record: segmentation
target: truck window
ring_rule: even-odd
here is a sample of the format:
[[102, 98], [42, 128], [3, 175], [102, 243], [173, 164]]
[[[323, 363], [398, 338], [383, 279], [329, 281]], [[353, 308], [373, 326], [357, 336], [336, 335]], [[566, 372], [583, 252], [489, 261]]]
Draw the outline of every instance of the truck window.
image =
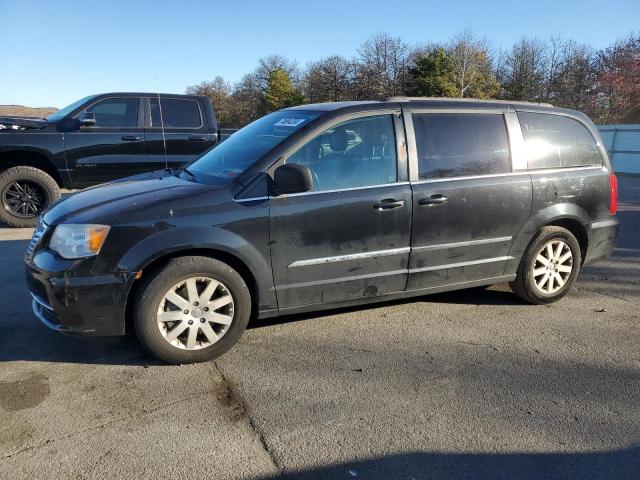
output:
[[93, 112], [96, 122], [95, 127], [119, 128], [120, 127], [128, 128], [132, 127], [134, 128], [138, 126], [138, 108], [139, 102], [138, 98], [109, 98], [100, 101], [90, 106], [85, 110], [88, 112]]
[[150, 98], [151, 123], [151, 127], [161, 127], [161, 113], [165, 128], [192, 128], [196, 129], [202, 126], [202, 118], [199, 106], [197, 102], [192, 100], [184, 99], [161, 98], [160, 104], [162, 108], [162, 113], [160, 110], [157, 98]]
[[312, 171], [313, 190], [318, 191], [388, 184], [397, 181], [397, 162], [395, 134], [392, 115], [377, 115], [364, 117], [344, 122], [329, 128], [303, 146], [287, 159], [287, 163], [299, 163], [307, 166]]
[[413, 118], [419, 166], [419, 179], [426, 179], [507, 173], [511, 171], [509, 147], [506, 126], [502, 115], [494, 114], [430, 113], [426, 114], [414, 113]]
[[597, 165], [601, 165], [602, 160], [594, 138], [588, 130], [579, 122], [571, 118], [558, 115], [540, 113], [518, 112], [518, 117], [521, 127], [525, 143], [528, 165], [530, 169], [555, 168]]

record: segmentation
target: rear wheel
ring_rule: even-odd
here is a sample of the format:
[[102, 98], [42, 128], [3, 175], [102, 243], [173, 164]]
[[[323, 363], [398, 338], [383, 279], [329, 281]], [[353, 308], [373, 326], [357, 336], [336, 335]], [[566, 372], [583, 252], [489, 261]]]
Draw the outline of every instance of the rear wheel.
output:
[[13, 227], [32, 227], [36, 225], [40, 214], [61, 197], [60, 190], [55, 180], [45, 172], [34, 167], [19, 166], [7, 169], [0, 174], [0, 220]]
[[171, 363], [182, 364], [200, 362], [215, 359], [227, 351], [239, 340], [247, 325], [251, 312], [251, 297], [245, 282], [237, 272], [224, 263], [208, 257], [191, 256], [172, 259], [162, 270], [148, 278], [140, 288], [134, 311], [134, 326], [139, 340], [147, 350], [162, 360]]
[[579, 272], [581, 260], [581, 251], [578, 241], [571, 232], [561, 227], [551, 226], [542, 228], [532, 241], [524, 255], [519, 266], [516, 279], [510, 285], [514, 293], [527, 302], [537, 304], [544, 304], [556, 301], [563, 297], [569, 290], [574, 283]]

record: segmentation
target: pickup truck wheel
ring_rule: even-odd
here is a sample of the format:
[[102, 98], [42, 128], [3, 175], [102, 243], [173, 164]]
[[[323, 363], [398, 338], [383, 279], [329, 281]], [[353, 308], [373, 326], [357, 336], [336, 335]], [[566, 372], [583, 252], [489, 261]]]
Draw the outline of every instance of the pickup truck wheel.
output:
[[566, 295], [578, 276], [581, 260], [581, 249], [575, 236], [569, 231], [561, 227], [549, 226], [541, 229], [531, 242], [522, 259], [518, 269], [516, 279], [510, 283], [513, 292], [525, 301], [535, 304], [547, 304], [558, 300]]
[[60, 190], [55, 180], [45, 172], [37, 168], [26, 166], [16, 166], [8, 169], [0, 173], [0, 199], [1, 203], [0, 214], [0, 220], [13, 227], [32, 227], [36, 225], [40, 214], [61, 196]]
[[228, 265], [212, 258], [199, 256], [173, 258], [162, 270], [149, 276], [140, 286], [133, 312], [133, 323], [139, 341], [151, 353], [165, 362], [175, 364], [186, 364], [212, 360], [226, 352], [239, 340], [247, 325], [251, 314], [251, 295], [242, 277]]

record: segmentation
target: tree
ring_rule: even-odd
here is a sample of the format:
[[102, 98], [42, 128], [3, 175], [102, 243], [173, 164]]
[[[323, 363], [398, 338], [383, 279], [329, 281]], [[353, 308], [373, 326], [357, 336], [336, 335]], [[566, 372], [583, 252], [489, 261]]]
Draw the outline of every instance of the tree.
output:
[[303, 80], [304, 92], [306, 99], [313, 103], [330, 101], [334, 102], [348, 100], [352, 98], [352, 85], [354, 73], [354, 67], [353, 63], [340, 56], [332, 56], [310, 63], [307, 68]]
[[234, 87], [230, 100], [231, 106], [231, 124], [236, 128], [243, 126], [258, 118], [260, 114], [259, 110], [261, 105], [263, 96], [261, 88], [256, 79], [255, 75], [251, 74], [246, 74]]
[[492, 98], [499, 92], [500, 86], [492, 70], [491, 62], [486, 40], [476, 39], [470, 30], [465, 30], [456, 36], [448, 48], [449, 55], [451, 60], [452, 76], [457, 88], [457, 97]]
[[458, 95], [458, 90], [454, 80], [454, 74], [452, 62], [450, 55], [443, 47], [437, 47], [427, 53], [420, 55], [415, 62], [415, 66], [410, 69], [408, 73], [408, 81], [407, 94], [414, 96], [452, 97]]
[[506, 99], [515, 100], [539, 101], [543, 98], [545, 90], [547, 48], [545, 43], [537, 39], [530, 39], [523, 37], [507, 52], [502, 60], [498, 75], [502, 88], [501, 96]]
[[275, 70], [269, 75], [266, 88], [264, 94], [262, 105], [262, 113], [268, 113], [283, 108], [301, 104], [304, 100], [299, 90], [295, 88], [292, 84], [288, 74], [284, 69], [279, 68]]
[[594, 87], [595, 75], [593, 52], [591, 48], [585, 45], [579, 45], [572, 41], [565, 42], [559, 67], [550, 87], [551, 94], [549, 100], [557, 106], [579, 110], [589, 113], [593, 113], [595, 91]]
[[632, 36], [598, 52], [596, 60], [596, 89], [597, 99], [596, 103], [597, 119], [604, 123], [640, 123], [640, 34]]
[[255, 80], [261, 89], [265, 90], [270, 77], [277, 70], [283, 70], [287, 75], [290, 81], [294, 86], [299, 87], [300, 79], [300, 71], [296, 63], [279, 54], [272, 54], [258, 59], [258, 65], [253, 73]]
[[410, 63], [410, 50], [407, 44], [399, 37], [395, 37], [383, 33], [374, 36], [362, 44], [358, 50], [358, 57], [355, 62], [355, 87], [354, 94], [357, 99], [364, 99], [375, 100], [394, 95], [402, 95], [405, 91]]
[[220, 76], [216, 76], [213, 81], [208, 82], [206, 81], [194, 86], [187, 87], [186, 93], [192, 95], [200, 95], [208, 97], [211, 100], [219, 125], [225, 127], [231, 126], [233, 122], [231, 108], [231, 86]]

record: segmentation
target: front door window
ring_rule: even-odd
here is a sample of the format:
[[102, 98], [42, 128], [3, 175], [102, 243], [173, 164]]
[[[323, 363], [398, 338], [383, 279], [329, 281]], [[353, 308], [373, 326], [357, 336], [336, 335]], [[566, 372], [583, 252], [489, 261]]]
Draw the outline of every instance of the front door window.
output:
[[298, 163], [306, 166], [312, 171], [313, 191], [321, 191], [387, 184], [397, 182], [397, 154], [392, 114], [363, 117], [343, 122], [329, 128], [307, 143], [288, 159], [287, 163]]

